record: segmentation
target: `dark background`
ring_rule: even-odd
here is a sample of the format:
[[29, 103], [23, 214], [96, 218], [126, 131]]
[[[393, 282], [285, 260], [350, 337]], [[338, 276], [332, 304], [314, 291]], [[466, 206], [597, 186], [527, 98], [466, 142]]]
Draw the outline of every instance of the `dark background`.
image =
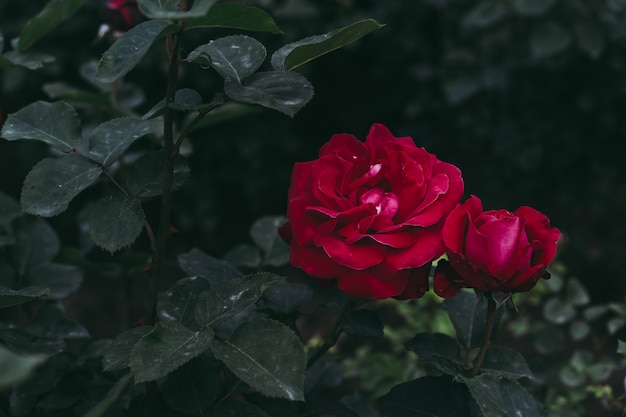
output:
[[[313, 83], [316, 93], [312, 101], [293, 118], [262, 109], [216, 123], [191, 135], [191, 181], [175, 196], [174, 223], [181, 233], [176, 241], [181, 250], [197, 247], [219, 257], [235, 245], [249, 240], [248, 228], [258, 217], [284, 213], [292, 163], [316, 158], [319, 147], [335, 133], [349, 132], [363, 139], [373, 122], [385, 123], [396, 136], [412, 136], [416, 143], [463, 170], [467, 194], [479, 195], [486, 209], [507, 208], [530, 205], [546, 213], [565, 236], [558, 256], [570, 275], [579, 277], [596, 301], [623, 300], [626, 286], [622, 271], [626, 242], [626, 194], [624, 154], [626, 73], [626, 2], [616, 0], [496, 1], [395, 0], [373, 1], [348, 0], [284, 1], [263, 0], [251, 3], [268, 11], [287, 35], [248, 34], [264, 42], [270, 53], [285, 43], [338, 28], [367, 17], [387, 25], [353, 44], [298, 69]], [[98, 28], [104, 19], [103, 2], [91, 1], [75, 16], [32, 48], [56, 56], [57, 62], [37, 72], [19, 68], [0, 69], [0, 106], [7, 115], [38, 99], [50, 100], [42, 88], [47, 82], [58, 81], [94, 90], [80, 74], [83, 63], [97, 59], [111, 41], [95, 41]], [[18, 198], [23, 179], [33, 165], [49, 153], [46, 147], [36, 143], [0, 141], [0, 191]], [[131, 97], [144, 100], [133, 110], [142, 115], [164, 95], [164, 54], [160, 43], [124, 81], [137, 89]], [[0, 2], [0, 30], [4, 35], [6, 52], [28, 18], [40, 11], [46, 1], [4, 0]], [[83, 203], [89, 199], [88, 193], [71, 204], [67, 212], [50, 220], [66, 245], [76, 245], [79, 239], [77, 220]], [[214, 73], [195, 66], [182, 70], [181, 87], [195, 88], [207, 99], [222, 86]], [[228, 31], [202, 31], [187, 38], [186, 51], [224, 34]], [[102, 122], [106, 114], [78, 109], [86, 125]]]

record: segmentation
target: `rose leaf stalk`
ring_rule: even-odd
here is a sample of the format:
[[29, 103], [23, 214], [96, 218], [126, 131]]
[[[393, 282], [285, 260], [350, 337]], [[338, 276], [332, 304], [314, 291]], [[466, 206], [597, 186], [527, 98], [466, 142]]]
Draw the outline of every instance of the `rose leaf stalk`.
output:
[[485, 357], [487, 349], [489, 345], [492, 331], [494, 326], [496, 309], [497, 309], [497, 303], [489, 292], [486, 296], [488, 304], [487, 312], [486, 325], [485, 332], [481, 347], [475, 360], [469, 377], [475, 377], [479, 372]]

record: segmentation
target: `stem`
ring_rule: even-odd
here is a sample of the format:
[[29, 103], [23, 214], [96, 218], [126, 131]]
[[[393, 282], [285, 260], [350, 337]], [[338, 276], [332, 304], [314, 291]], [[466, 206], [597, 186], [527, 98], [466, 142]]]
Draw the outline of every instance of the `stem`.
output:
[[490, 294], [487, 295], [488, 305], [485, 334], [483, 341], [478, 354], [474, 362], [474, 365], [470, 377], [475, 377], [479, 372], [483, 362], [490, 340], [495, 320], [496, 302]]
[[154, 246], [150, 277], [148, 284], [146, 320], [147, 325], [155, 324], [159, 280], [161, 273], [162, 262], [165, 255], [166, 244], [169, 237], [171, 208], [172, 204], [174, 160], [173, 152], [174, 148], [174, 129], [173, 110], [168, 106], [174, 102], [178, 79], [180, 44], [180, 32], [167, 37], [171, 46], [171, 51], [165, 101], [166, 106], [164, 112], [164, 137], [163, 184], [160, 208], [160, 216]]
[[334, 324], [329, 336], [328, 340], [323, 344], [307, 362], [307, 369], [309, 368], [316, 362], [331, 348], [335, 345], [342, 331], [340, 328], [341, 323], [348, 312], [352, 309], [354, 300], [350, 297], [345, 303], [340, 313], [337, 317]]

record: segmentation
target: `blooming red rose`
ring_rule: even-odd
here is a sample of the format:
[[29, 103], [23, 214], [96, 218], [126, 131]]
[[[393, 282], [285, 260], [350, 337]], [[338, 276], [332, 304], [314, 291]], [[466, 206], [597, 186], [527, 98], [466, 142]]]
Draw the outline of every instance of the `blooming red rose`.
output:
[[99, 29], [99, 36], [100, 38], [107, 33], [112, 33], [116, 37], [120, 37], [124, 33], [138, 24], [145, 20], [145, 18], [140, 11], [136, 0], [107, 0], [105, 8], [104, 22]]
[[355, 297], [377, 299], [392, 297], [407, 299], [420, 297], [428, 288], [428, 278], [431, 261], [444, 253], [441, 232], [445, 218], [462, 197], [464, 186], [459, 169], [451, 164], [442, 162], [423, 148], [418, 148], [411, 137], [394, 137], [386, 127], [380, 124], [373, 124], [364, 144], [351, 134], [336, 134], [320, 150], [319, 159], [295, 164], [288, 196], [287, 224], [280, 229], [281, 234], [290, 245], [290, 262], [310, 275], [332, 283], [337, 282], [341, 290]]
[[534, 287], [539, 278], [546, 275], [546, 267], [555, 256], [560, 233], [558, 229], [550, 226], [550, 221], [545, 215], [530, 207], [522, 206], [512, 213], [506, 210], [492, 210], [483, 212], [482, 203], [477, 197], [473, 196], [453, 209], [445, 222], [443, 230], [443, 239], [449, 262], [441, 261], [437, 268], [434, 284], [435, 292], [442, 297], [449, 297], [458, 293], [462, 287], [471, 288], [484, 292], [489, 291], [509, 293], [527, 291]]

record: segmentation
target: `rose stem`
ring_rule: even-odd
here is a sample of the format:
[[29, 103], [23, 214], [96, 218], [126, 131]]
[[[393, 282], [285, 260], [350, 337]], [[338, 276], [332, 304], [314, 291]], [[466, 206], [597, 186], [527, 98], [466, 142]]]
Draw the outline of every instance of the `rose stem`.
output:
[[331, 331], [328, 339], [315, 353], [307, 362], [307, 369], [309, 368], [316, 362], [331, 348], [335, 345], [342, 331], [340, 328], [341, 323], [348, 312], [352, 309], [353, 303], [353, 297], [349, 297], [343, 306], [341, 311], [337, 317], [334, 323], [333, 327]]
[[485, 294], [487, 295], [488, 305], [485, 334], [483, 341], [478, 354], [475, 360], [473, 368], [470, 377], [476, 376], [480, 370], [489, 344], [495, 320], [496, 302], [490, 294]]

